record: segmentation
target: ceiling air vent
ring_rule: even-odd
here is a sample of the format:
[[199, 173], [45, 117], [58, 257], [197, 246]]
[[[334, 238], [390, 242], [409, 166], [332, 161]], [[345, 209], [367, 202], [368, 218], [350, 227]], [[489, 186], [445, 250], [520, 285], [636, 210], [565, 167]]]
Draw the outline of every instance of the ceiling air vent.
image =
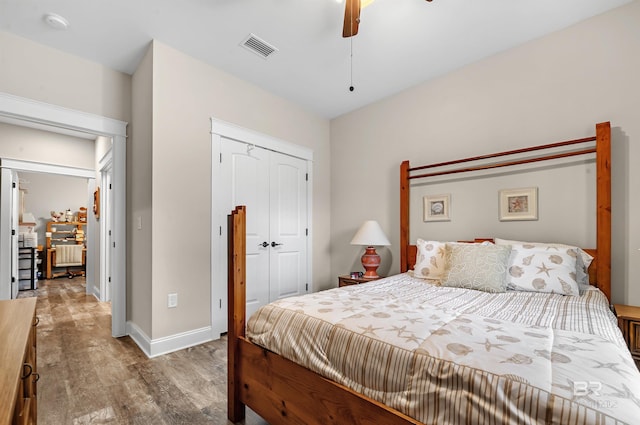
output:
[[254, 53], [266, 59], [271, 55], [279, 51], [278, 49], [251, 33], [241, 44], [241, 46]]

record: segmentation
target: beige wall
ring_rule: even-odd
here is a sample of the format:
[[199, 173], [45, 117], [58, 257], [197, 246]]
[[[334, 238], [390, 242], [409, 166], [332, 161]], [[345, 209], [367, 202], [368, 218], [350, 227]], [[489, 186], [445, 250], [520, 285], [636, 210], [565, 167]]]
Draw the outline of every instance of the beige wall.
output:
[[93, 169], [95, 161], [95, 143], [91, 140], [5, 123], [0, 123], [0, 157], [28, 161], [88, 169]]
[[0, 91], [23, 97], [129, 122], [131, 103], [130, 99], [131, 79], [129, 75], [109, 69], [103, 66], [5, 32], [0, 31]]
[[[385, 271], [397, 272], [399, 268], [398, 168], [401, 161], [407, 159], [418, 165], [520, 147], [593, 135], [595, 123], [610, 120], [613, 128], [613, 231], [613, 301], [640, 305], [640, 250], [640, 229], [636, 217], [640, 216], [640, 200], [636, 195], [640, 182], [640, 169], [633, 166], [640, 161], [639, 79], [640, 59], [640, 2], [633, 3], [514, 49], [507, 51], [333, 120], [331, 126], [332, 275], [342, 274], [359, 265], [360, 248], [349, 246], [349, 241], [364, 219], [378, 219], [392, 242], [391, 250], [383, 249]], [[473, 229], [467, 229], [468, 237], [476, 236]]]
[[[154, 291], [151, 266], [152, 256], [152, 199], [151, 195], [152, 185], [152, 134], [153, 112], [153, 53], [150, 47], [132, 78], [132, 124], [128, 127], [133, 142], [127, 143], [127, 251], [128, 255], [127, 284], [127, 319], [134, 323], [148, 336], [152, 336], [152, 295]], [[142, 224], [141, 229], [137, 227], [138, 221]]]
[[[313, 174], [313, 269], [316, 288], [328, 287], [334, 282], [327, 266], [329, 259], [329, 121], [302, 109], [298, 106], [158, 42], [153, 42], [153, 92], [152, 193], [152, 276], [153, 284], [152, 305], [153, 339], [208, 326], [210, 322], [211, 270], [211, 151], [210, 118], [215, 117], [293, 143], [311, 148], [314, 153]], [[176, 291], [179, 296], [178, 308], [167, 309], [167, 294]]]

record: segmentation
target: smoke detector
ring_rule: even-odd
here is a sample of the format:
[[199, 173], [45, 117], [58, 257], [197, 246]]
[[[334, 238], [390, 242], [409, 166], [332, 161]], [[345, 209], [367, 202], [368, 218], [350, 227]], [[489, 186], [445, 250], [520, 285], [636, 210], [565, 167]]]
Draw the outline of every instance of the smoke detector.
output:
[[46, 13], [43, 18], [46, 23], [51, 27], [58, 30], [66, 30], [69, 26], [69, 22], [63, 17], [54, 13]]

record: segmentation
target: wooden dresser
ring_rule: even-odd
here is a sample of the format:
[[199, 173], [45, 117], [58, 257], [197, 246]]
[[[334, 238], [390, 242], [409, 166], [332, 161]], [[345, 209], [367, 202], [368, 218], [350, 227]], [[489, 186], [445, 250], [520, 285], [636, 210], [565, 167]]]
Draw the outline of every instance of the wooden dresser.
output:
[[36, 330], [37, 320], [35, 316], [36, 298], [32, 297], [23, 299], [0, 301], [0, 425], [37, 424], [37, 395], [36, 388], [38, 379], [36, 359]]

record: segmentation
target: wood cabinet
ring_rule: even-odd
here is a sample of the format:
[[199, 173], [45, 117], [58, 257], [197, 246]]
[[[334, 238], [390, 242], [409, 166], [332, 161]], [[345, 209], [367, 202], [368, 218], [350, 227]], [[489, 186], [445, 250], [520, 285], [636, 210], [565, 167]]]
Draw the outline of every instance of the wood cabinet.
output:
[[338, 277], [338, 279], [339, 287], [343, 287], [346, 286], [359, 284], [368, 282], [379, 279], [380, 278], [373, 278], [375, 279], [359, 277], [358, 278], [352, 277], [349, 275], [342, 275]]
[[0, 301], [0, 425], [28, 425], [37, 424], [37, 383], [39, 376], [37, 372], [36, 333], [37, 319], [35, 315], [36, 303], [36, 297], [21, 299]]
[[636, 365], [640, 370], [640, 307], [629, 306], [625, 305], [614, 305], [614, 307], [618, 320], [619, 325]]

